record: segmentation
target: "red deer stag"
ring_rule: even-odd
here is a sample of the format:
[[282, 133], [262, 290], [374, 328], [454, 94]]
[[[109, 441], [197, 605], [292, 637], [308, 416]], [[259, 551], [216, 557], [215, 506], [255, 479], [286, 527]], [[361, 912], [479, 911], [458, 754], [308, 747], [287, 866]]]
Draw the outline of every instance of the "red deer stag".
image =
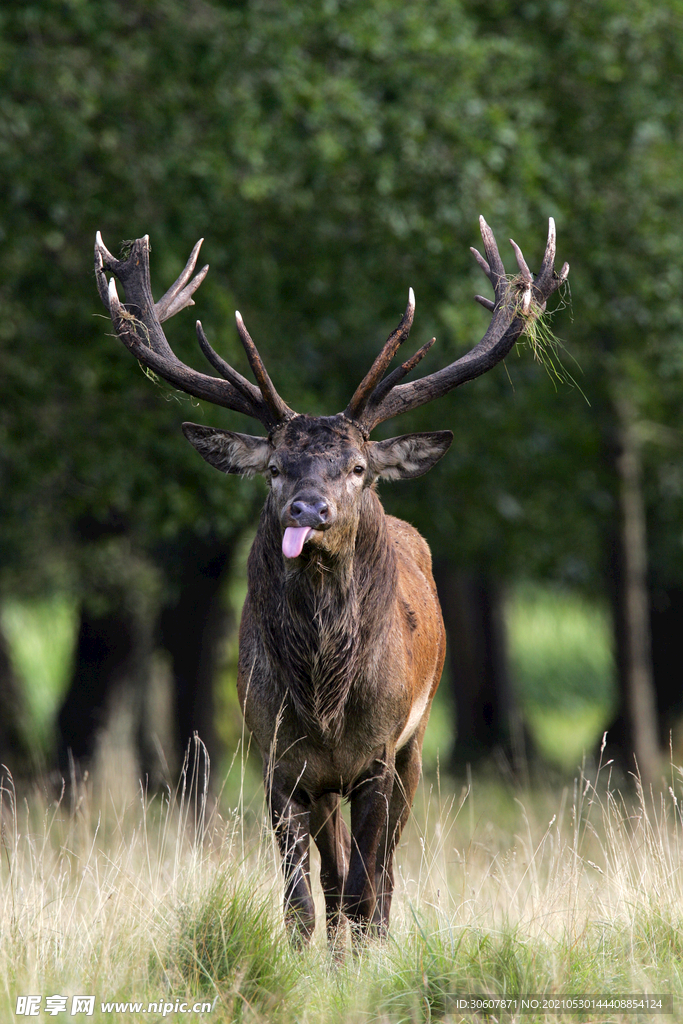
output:
[[[196, 245], [181, 276], [159, 302], [152, 300], [148, 237], [135, 241], [127, 258], [117, 261], [97, 236], [95, 261], [98, 289], [120, 339], [141, 364], [190, 395], [253, 417], [263, 423], [267, 436], [253, 436], [184, 422], [184, 434], [209, 464], [226, 473], [263, 474], [270, 487], [248, 563], [248, 592], [241, 620], [238, 691], [245, 719], [261, 751], [271, 818], [284, 864], [286, 918], [295, 943], [307, 942], [315, 928], [309, 869], [309, 837], [319, 846], [329, 941], [334, 944], [344, 917], [350, 920], [355, 936], [387, 930], [393, 886], [393, 853], [410, 811], [420, 773], [423, 735], [444, 662], [445, 636], [426, 543], [411, 525], [385, 514], [376, 491], [376, 481], [414, 478], [428, 471], [448, 451], [452, 432], [416, 433], [373, 443], [368, 437], [377, 424], [429, 402], [490, 369], [506, 356], [532, 316], [567, 277], [569, 266], [554, 272], [555, 234], [552, 219], [543, 262], [535, 279], [514, 242], [519, 274], [513, 283], [506, 275], [492, 231], [480, 219], [486, 258], [471, 250], [493, 286], [495, 301], [476, 296], [493, 316], [480, 343], [449, 366], [414, 382], [399, 383], [424, 357], [434, 339], [385, 376], [391, 360], [408, 335], [415, 311], [412, 289], [406, 311], [342, 414], [319, 417], [297, 414], [279, 397], [239, 313], [237, 328], [258, 387], [239, 374], [211, 348], [198, 320], [195, 328], [202, 351], [221, 378], [197, 372], [176, 359], [160, 324], [189, 304], [208, 267], [193, 276], [200, 244]], [[342, 796], [352, 805], [350, 834], [340, 812]], [[109, 270], [126, 290], [126, 305], [120, 303], [113, 277], [107, 284]]]

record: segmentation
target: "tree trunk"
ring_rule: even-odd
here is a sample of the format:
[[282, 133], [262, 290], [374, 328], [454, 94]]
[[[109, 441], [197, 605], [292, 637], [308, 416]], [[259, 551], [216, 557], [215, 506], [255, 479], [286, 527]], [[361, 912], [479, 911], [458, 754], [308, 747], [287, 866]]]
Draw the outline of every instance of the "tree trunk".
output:
[[227, 613], [220, 599], [234, 545], [192, 538], [187, 538], [174, 550], [172, 572], [175, 577], [176, 598], [165, 605], [161, 615], [161, 642], [171, 656], [174, 699], [174, 736], [176, 751], [183, 755], [187, 750], [193, 758], [195, 732], [205, 745], [211, 759], [216, 763], [218, 752], [214, 721], [214, 703], [213, 684], [221, 646], [229, 625]]
[[510, 680], [501, 587], [486, 575], [475, 575], [461, 571], [447, 561], [439, 561], [433, 566], [448, 638], [448, 665], [456, 716], [456, 738], [452, 758], [453, 767], [457, 770], [467, 763], [474, 763], [486, 757], [503, 755], [516, 772], [524, 760], [522, 732]]
[[683, 672], [678, 654], [683, 634], [683, 588], [671, 586], [665, 587], [655, 585], [650, 587], [650, 619], [653, 677], [657, 706], [660, 745], [664, 748], [668, 747], [671, 733], [683, 713]]
[[640, 451], [634, 427], [634, 412], [627, 401], [621, 398], [615, 403], [619, 424], [614, 462], [617, 475], [619, 494], [617, 530], [613, 542], [609, 571], [615, 628], [617, 675], [621, 706], [617, 719], [610, 730], [609, 741], [618, 746], [621, 761], [628, 771], [638, 771], [645, 790], [657, 781], [660, 767], [660, 749], [658, 739], [656, 701], [652, 670], [649, 599], [647, 581], [647, 540]]
[[126, 683], [133, 700], [135, 738], [141, 776], [154, 789], [164, 778], [163, 759], [176, 771], [188, 749], [191, 757], [190, 771], [204, 767], [194, 760], [194, 736], [196, 732], [212, 757], [217, 754], [214, 724], [213, 679], [227, 618], [220, 602], [220, 593], [233, 546], [188, 535], [172, 546], [157, 553], [171, 597], [161, 611], [159, 622], [161, 643], [171, 656], [172, 686], [173, 749], [160, 756], [155, 722], [150, 719], [149, 696], [154, 634], [154, 614], [141, 606], [133, 611], [125, 593], [117, 588], [101, 596], [106, 611], [93, 612], [85, 601], [82, 610], [71, 682], [58, 717], [59, 745], [59, 768], [68, 780], [74, 762], [80, 773], [90, 762], [117, 688]]
[[115, 607], [104, 610], [93, 610], [85, 601], [82, 606], [71, 681], [58, 715], [58, 764], [63, 777], [68, 781], [74, 768], [79, 774], [88, 769], [94, 753], [98, 735], [106, 723], [106, 715], [112, 695], [124, 682], [133, 679], [139, 683], [148, 676], [150, 649], [147, 633], [122, 600]]

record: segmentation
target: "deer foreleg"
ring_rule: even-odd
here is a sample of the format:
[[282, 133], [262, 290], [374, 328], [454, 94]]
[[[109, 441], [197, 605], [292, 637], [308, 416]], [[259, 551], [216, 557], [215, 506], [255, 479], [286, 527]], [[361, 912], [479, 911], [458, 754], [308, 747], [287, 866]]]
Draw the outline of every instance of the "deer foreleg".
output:
[[376, 903], [375, 877], [378, 848], [387, 827], [394, 775], [394, 754], [374, 762], [372, 769], [355, 787], [351, 795], [351, 854], [343, 901], [343, 909], [352, 925], [355, 939], [367, 933], [372, 922]]
[[420, 736], [414, 736], [396, 753], [394, 783], [389, 806], [387, 826], [381, 837], [376, 863], [375, 881], [377, 898], [373, 918], [373, 924], [384, 937], [387, 933], [394, 885], [393, 858], [394, 851], [409, 816], [421, 772], [421, 742], [422, 736], [420, 732]]
[[321, 859], [320, 878], [325, 897], [327, 934], [330, 947], [335, 953], [341, 953], [344, 942], [344, 922], [342, 910], [342, 902], [350, 860], [351, 840], [348, 830], [341, 813], [341, 799], [338, 793], [325, 794], [316, 801], [310, 816], [311, 833], [319, 850]]
[[309, 849], [309, 810], [280, 785], [274, 775], [267, 779], [271, 820], [281, 854], [285, 884], [284, 899], [285, 920], [294, 946], [301, 946], [308, 943], [315, 927], [315, 913], [310, 884]]

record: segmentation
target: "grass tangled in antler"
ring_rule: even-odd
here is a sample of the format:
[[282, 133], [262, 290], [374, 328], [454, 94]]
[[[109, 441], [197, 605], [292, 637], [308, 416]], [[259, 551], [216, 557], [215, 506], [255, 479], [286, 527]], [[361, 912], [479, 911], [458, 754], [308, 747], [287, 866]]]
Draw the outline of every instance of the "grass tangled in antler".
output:
[[571, 306], [571, 294], [569, 285], [566, 281], [560, 288], [561, 303], [551, 312], [534, 300], [532, 292], [521, 274], [509, 275], [505, 301], [511, 300], [516, 315], [524, 321], [524, 329], [516, 344], [518, 348], [529, 347], [536, 361], [543, 366], [556, 388], [558, 383], [577, 388], [588, 404], [590, 404], [583, 390], [562, 361], [563, 356], [571, 358], [581, 373], [581, 368], [576, 360], [567, 350], [563, 342], [555, 335], [551, 325], [553, 316], [558, 311]]
[[124, 240], [120, 243], [119, 260], [125, 262], [129, 257], [132, 251], [134, 244], [134, 240]]
[[[161, 390], [165, 398], [170, 399], [181, 400], [187, 398], [175, 389], [169, 390], [164, 386], [166, 382], [153, 370], [138, 359], [138, 364], [144, 375]], [[118, 315], [138, 336], [143, 338], [147, 345], [151, 347], [149, 331], [148, 327], [138, 318], [128, 310], [121, 306]], [[131, 243], [123, 242], [122, 247], [126, 246]], [[192, 405], [197, 403], [191, 399]]]
[[[149, 348], [150, 346], [149, 330], [144, 323], [128, 310], [121, 306], [118, 315], [140, 338], [141, 334]], [[138, 364], [143, 373], [148, 379], [161, 388], [162, 386], [162, 379], [151, 369], [138, 360]]]

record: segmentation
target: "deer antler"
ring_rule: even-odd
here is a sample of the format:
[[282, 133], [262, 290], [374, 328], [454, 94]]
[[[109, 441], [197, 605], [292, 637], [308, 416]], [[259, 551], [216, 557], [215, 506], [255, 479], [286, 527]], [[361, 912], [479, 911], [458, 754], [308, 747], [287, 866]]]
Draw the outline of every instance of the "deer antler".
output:
[[396, 329], [389, 337], [367, 374], [358, 387], [345, 411], [345, 415], [350, 419], [359, 420], [374, 390], [380, 381], [399, 347], [408, 338], [413, 321], [415, 310], [415, 299], [413, 289], [410, 287], [408, 305], [401, 321]]
[[[247, 332], [240, 314], [236, 313], [238, 331], [259, 386], [254, 386], [219, 356], [208, 343], [200, 322], [196, 323], [199, 344], [206, 357], [223, 379], [200, 373], [182, 363], [171, 350], [160, 324], [186, 307], [195, 304], [192, 296], [208, 273], [208, 266], [204, 266], [193, 278], [196, 262], [203, 239], [196, 244], [182, 273], [158, 303], [152, 297], [149, 269], [149, 236], [134, 241], [127, 259], [118, 260], [107, 250], [98, 231], [95, 246], [95, 270], [100, 297], [111, 316], [117, 335], [139, 362], [179, 389], [196, 397], [258, 419], [269, 431], [295, 414], [278, 395], [272, 384], [254, 344]], [[125, 306], [119, 301], [114, 278], [107, 282], [106, 271], [110, 271], [123, 285], [126, 295]]]
[[[198, 255], [203, 239], [196, 244], [181, 275], [157, 304], [152, 298], [149, 269], [149, 237], [135, 240], [126, 259], [117, 260], [105, 246], [98, 231], [95, 246], [95, 270], [100, 297], [111, 315], [117, 335], [133, 355], [145, 366], [176, 387], [196, 397], [258, 419], [269, 431], [296, 415], [276, 391], [239, 312], [235, 313], [238, 332], [257, 382], [258, 389], [220, 357], [210, 345], [198, 320], [196, 326], [199, 344], [209, 363], [221, 374], [221, 378], [200, 373], [182, 363], [171, 350], [160, 324], [194, 302], [192, 297], [209, 270], [207, 265], [194, 275]], [[494, 314], [486, 332], [476, 347], [448, 366], [415, 382], [399, 383], [421, 360], [435, 342], [434, 338], [383, 378], [392, 359], [411, 331], [416, 302], [411, 288], [405, 315], [383, 347], [343, 413], [367, 435], [380, 423], [431, 401], [492, 368], [507, 355], [524, 330], [533, 305], [543, 310], [550, 295], [566, 280], [570, 267], [565, 263], [558, 275], [554, 269], [556, 241], [554, 220], [550, 219], [547, 245], [539, 274], [534, 278], [519, 247], [512, 241], [520, 273], [517, 283], [509, 283], [494, 236], [483, 217], [479, 217], [486, 259], [474, 248], [474, 256], [493, 286], [495, 301], [476, 295], [475, 299]], [[106, 271], [112, 272], [127, 292], [125, 306], [118, 299], [114, 278], [107, 282]]]
[[390, 337], [348, 405], [344, 413], [368, 435], [380, 422], [428, 403], [487, 371], [504, 359], [525, 329], [525, 316], [532, 310], [532, 303], [543, 310], [550, 295], [567, 279], [569, 267], [566, 262], [558, 275], [555, 271], [556, 237], [554, 220], [550, 218], [547, 245], [539, 274], [534, 278], [518, 246], [512, 242], [520, 274], [519, 282], [510, 284], [493, 233], [481, 216], [480, 225], [486, 259], [475, 249], [470, 250], [493, 286], [495, 301], [476, 295], [475, 299], [494, 314], [485, 335], [474, 348], [450, 365], [414, 382], [399, 385], [399, 381], [421, 360], [433, 343], [433, 339], [385, 378], [380, 379], [401, 342], [407, 337], [414, 313], [414, 297], [411, 289], [409, 306], [400, 325]]

